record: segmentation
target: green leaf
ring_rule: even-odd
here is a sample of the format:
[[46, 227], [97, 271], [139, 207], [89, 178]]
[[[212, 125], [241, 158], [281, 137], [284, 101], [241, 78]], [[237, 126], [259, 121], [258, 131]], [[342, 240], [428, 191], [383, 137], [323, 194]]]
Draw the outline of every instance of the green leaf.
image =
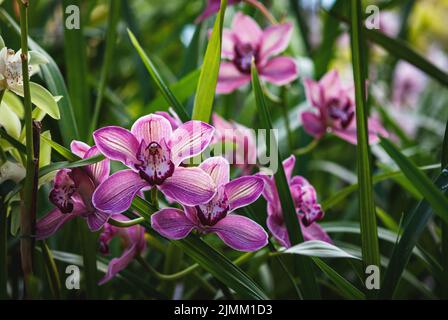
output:
[[414, 186], [424, 197], [430, 204], [434, 210], [436, 214], [440, 216], [447, 224], [448, 222], [448, 199], [431, 181], [412, 161], [405, 156], [388, 140], [384, 138], [381, 138], [381, 145], [383, 148], [402, 170], [404, 174]]
[[17, 114], [13, 112], [9, 106], [3, 101], [2, 100], [0, 107], [0, 115], [1, 113], [0, 122], [0, 127], [3, 127], [9, 135], [16, 139], [19, 139], [21, 131], [21, 123], [19, 118]]
[[213, 27], [211, 35], [206, 51], [200, 75], [193, 108], [192, 119], [203, 121], [209, 123], [212, 111], [221, 60], [222, 32], [225, 12], [227, 4], [227, 0], [221, 0], [221, 6]]
[[11, 110], [15, 113], [16, 113], [19, 118], [22, 119], [24, 118], [24, 107], [22, 102], [20, 98], [15, 94], [8, 90], [7, 90], [4, 95], [2, 102], [6, 103]]
[[[75, 116], [78, 124], [80, 133], [85, 140], [89, 130], [88, 125], [92, 118], [92, 111], [89, 90], [89, 84], [87, 80], [87, 70], [86, 47], [84, 37], [83, 19], [81, 19], [79, 29], [75, 29], [63, 28], [64, 32], [64, 50], [67, 84], [74, 109]], [[81, 5], [82, 0], [64, 0], [61, 8], [65, 20], [67, 16], [64, 10], [70, 5], [75, 5], [79, 7], [81, 11], [84, 9]], [[81, 13], [81, 18], [87, 12]]]
[[96, 155], [85, 159], [74, 161], [67, 161], [55, 162], [51, 164], [45, 166], [40, 169], [39, 173], [39, 177], [42, 177], [51, 172], [65, 168], [74, 168], [81, 167], [93, 164], [101, 161], [105, 159], [103, 155]]
[[[433, 217], [433, 210], [429, 202], [424, 198], [418, 205], [412, 213], [408, 216], [399, 241], [394, 248], [388, 267], [384, 275], [380, 291], [379, 297], [383, 299], [388, 299], [392, 298], [404, 269], [408, 262], [412, 252], [420, 236], [426, 227], [428, 222]], [[445, 169], [436, 180], [435, 183], [439, 189], [444, 189], [445, 194], [447, 194], [446, 186], [448, 183], [448, 171]]]
[[[357, 190], [360, 186], [356, 183], [343, 188], [330, 197], [322, 202], [322, 206], [325, 211], [333, 207], [339, 203], [344, 199]], [[404, 174], [400, 171], [394, 171], [392, 172], [387, 172], [378, 174], [374, 176], [372, 180], [373, 184], [376, 184], [386, 180], [395, 178], [400, 177], [404, 177]], [[431, 170], [439, 169], [441, 165], [434, 164], [436, 165], [432, 165], [421, 167], [419, 169], [424, 171]]]
[[99, 82], [95, 104], [92, 119], [90, 123], [90, 131], [88, 134], [89, 143], [93, 142], [93, 138], [92, 134], [97, 127], [104, 94], [106, 88], [106, 84], [111, 66], [114, 62], [113, 57], [116, 45], [117, 30], [120, 16], [121, 0], [110, 0], [109, 3], [108, 19], [106, 33], [105, 49]]
[[[50, 145], [44, 142], [42, 143], [41, 141], [40, 146], [39, 166], [39, 168], [41, 168], [45, 166], [50, 165], [51, 161], [51, 149], [52, 149]], [[51, 132], [48, 130], [41, 133], [41, 136], [43, 136], [48, 139], [51, 140]]]
[[339, 248], [336, 246], [323, 241], [317, 240], [310, 240], [291, 247], [281, 252], [291, 254], [296, 254], [314, 257], [325, 258], [341, 258], [360, 259], [352, 255]]
[[66, 159], [70, 161], [76, 161], [81, 160], [81, 158], [74, 154], [68, 149], [54, 141], [46, 137], [41, 135], [41, 140], [48, 144], [57, 152]]
[[46, 89], [40, 85], [36, 83], [30, 82], [31, 98], [32, 103], [37, 107], [45, 112], [51, 117], [58, 120], [60, 119], [60, 114], [58, 105], [54, 96]]
[[26, 154], [26, 146], [20, 142], [18, 141], [13, 137], [8, 134], [5, 129], [0, 127], [0, 137], [4, 139], [15, 148], [20, 152], [23, 154]]
[[[274, 176], [275, 181], [282, 206], [283, 217], [287, 228], [290, 241], [293, 246], [304, 241], [290, 190], [283, 167], [280, 161], [282, 158], [279, 151], [277, 142], [275, 137], [271, 137], [272, 129], [272, 119], [267, 105], [254, 62], [252, 60], [252, 67], [251, 69], [253, 90], [257, 107], [261, 121], [261, 128], [266, 129], [266, 150], [275, 150], [276, 154], [270, 157], [276, 156], [279, 163], [278, 169]], [[308, 257], [296, 256], [302, 284], [301, 292], [305, 298], [317, 298], [320, 296], [314, 273], [312, 261]]]
[[448, 166], [448, 121], [447, 121], [444, 138], [442, 146], [442, 151], [441, 160], [442, 168], [444, 168]]
[[[62, 138], [65, 145], [69, 145], [72, 140], [79, 139], [78, 132], [77, 123], [75, 119], [74, 113], [63, 77], [57, 65], [51, 56], [47, 53], [35, 42], [29, 37], [28, 40], [29, 48], [40, 53], [49, 61], [48, 64], [42, 65], [40, 67], [43, 77], [51, 93], [55, 96], [63, 96], [64, 98], [59, 101], [58, 104], [60, 108], [60, 119], [58, 122]], [[5, 22], [13, 27], [14, 31], [20, 34], [20, 28], [12, 17], [2, 8], [0, 8], [0, 16]]]
[[375, 30], [371, 30], [365, 29], [366, 34], [369, 39], [382, 47], [387, 51], [393, 55], [413, 65], [434, 79], [438, 81], [442, 84], [446, 86], [448, 85], [448, 74], [433, 64], [428, 60], [413, 49], [404, 41], [400, 39], [391, 38], [382, 32]]
[[186, 253], [202, 267], [223, 283], [234, 290], [244, 298], [248, 298], [260, 300], [269, 299], [266, 295], [248, 275], [223, 255], [208, 245], [199, 238], [193, 235], [191, 235], [183, 240], [175, 241], [174, 243], [182, 248], [185, 253]]
[[368, 117], [365, 85], [366, 83], [366, 72], [364, 68], [366, 64], [364, 53], [365, 53], [365, 39], [363, 33], [363, 24], [360, 0], [351, 0], [351, 36], [352, 58], [353, 71], [355, 84], [356, 112], [357, 142], [356, 155], [358, 175], [361, 234], [363, 259], [364, 265], [380, 265], [380, 260], [374, 199], [373, 198], [373, 188], [370, 157], [371, 157], [368, 138], [368, 128], [367, 119]]
[[146, 54], [136, 38], [132, 32], [128, 28], [128, 33], [132, 43], [139, 55], [147, 69], [152, 78], [161, 92], [166, 101], [171, 105], [183, 122], [190, 120], [190, 117], [181, 103], [177, 99], [174, 95], [170, 90], [168, 86], [161, 77], [158, 72], [153, 63]]
[[318, 267], [328, 276], [340, 291], [342, 295], [348, 299], [352, 299], [361, 300], [365, 299], [365, 295], [358, 289], [349, 282], [333, 269], [325, 263], [319, 258], [313, 258], [313, 260]]
[[[184, 102], [194, 93], [198, 83], [200, 72], [199, 68], [191, 72], [177, 82], [170, 85], [169, 84], [169, 88], [174, 95], [178, 98], [180, 102]], [[167, 110], [171, 106], [168, 101], [167, 102], [163, 96], [159, 96], [149, 103], [149, 109], [154, 111]]]

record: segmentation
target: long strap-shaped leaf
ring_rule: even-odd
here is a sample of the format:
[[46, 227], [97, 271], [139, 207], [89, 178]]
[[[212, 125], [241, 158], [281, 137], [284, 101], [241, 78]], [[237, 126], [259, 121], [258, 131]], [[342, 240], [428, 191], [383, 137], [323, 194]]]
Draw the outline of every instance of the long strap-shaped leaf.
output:
[[[64, 144], [68, 146], [73, 139], [80, 139], [72, 105], [63, 77], [57, 65], [51, 56], [29, 37], [28, 36], [28, 41], [30, 49], [40, 52], [49, 61], [46, 65], [41, 65], [40, 69], [47, 85], [52, 94], [56, 96], [64, 96], [58, 103], [60, 112], [60, 119], [58, 122]], [[15, 21], [4, 9], [0, 8], [0, 16], [6, 23], [10, 24], [17, 33], [20, 34], [20, 28]]]
[[382, 138], [381, 141], [381, 146], [397, 164], [403, 172], [404, 174], [413, 185], [423, 196], [429, 203], [434, 210], [435, 213], [447, 223], [448, 223], [448, 199], [431, 181], [414, 163], [400, 152], [389, 140]]
[[[298, 244], [304, 241], [300, 226], [297, 217], [296, 211], [284, 170], [280, 162], [274, 177], [282, 207], [283, 216], [287, 229], [289, 238], [292, 245]], [[262, 127], [266, 130], [266, 150], [277, 150], [276, 156], [279, 163], [282, 158], [279, 151], [277, 142], [275, 138], [271, 139], [271, 133], [273, 128], [272, 121], [261, 86], [257, 70], [253, 61], [251, 70], [252, 76], [252, 84], [256, 103], [262, 123]], [[312, 261], [307, 257], [298, 256], [297, 259], [302, 285], [301, 291], [304, 298], [316, 299], [320, 297], [319, 290], [315, 278]]]
[[190, 117], [185, 109], [170, 90], [168, 86], [162, 78], [155, 67], [153, 63], [150, 59], [146, 54], [136, 38], [132, 32], [128, 29], [128, 33], [132, 43], [139, 55], [147, 69], [152, 78], [161, 92], [163, 96], [166, 100], [174, 109], [180, 118], [184, 122], [190, 120]]
[[204, 62], [202, 66], [195, 98], [192, 116], [192, 119], [207, 122], [209, 122], [212, 111], [216, 87], [218, 79], [221, 58], [222, 36], [223, 23], [227, 2], [227, 0], [221, 0], [220, 10], [214, 25], [204, 58]]
[[352, 55], [352, 61], [355, 84], [356, 112], [357, 140], [357, 165], [359, 188], [360, 216], [362, 248], [363, 262], [365, 266], [371, 265], [380, 266], [379, 247], [377, 233], [377, 226], [373, 193], [369, 143], [368, 138], [368, 129], [365, 87], [366, 79], [363, 68], [366, 61], [363, 61], [363, 52], [365, 52], [363, 46], [363, 34], [361, 8], [361, 4], [360, 0], [351, 0], [351, 33]]
[[[388, 267], [385, 273], [380, 291], [379, 297], [383, 299], [388, 299], [392, 298], [401, 276], [416, 244], [421, 234], [424, 230], [429, 220], [433, 215], [433, 210], [429, 202], [424, 198], [418, 205], [408, 218], [401, 236], [400, 240], [394, 248]], [[435, 181], [435, 185], [442, 189], [445, 188], [445, 194], [447, 194], [446, 186], [448, 183], [448, 173], [445, 169]], [[437, 192], [441, 192], [438, 189]]]

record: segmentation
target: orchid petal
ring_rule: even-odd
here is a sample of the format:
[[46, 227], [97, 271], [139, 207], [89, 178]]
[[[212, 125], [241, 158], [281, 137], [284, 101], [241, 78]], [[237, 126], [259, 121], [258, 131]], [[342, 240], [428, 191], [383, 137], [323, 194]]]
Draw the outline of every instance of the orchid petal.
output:
[[305, 241], [314, 240], [319, 240], [332, 244], [333, 242], [327, 233], [316, 223], [312, 223], [312, 224], [307, 227], [306, 227], [302, 224], [301, 223], [301, 228]]
[[114, 174], [101, 183], [94, 193], [92, 201], [94, 205], [97, 209], [106, 213], [119, 213], [123, 212], [129, 208], [134, 197], [144, 187], [148, 186], [147, 182], [141, 179], [139, 175], [131, 170], [123, 170]]
[[184, 205], [193, 206], [207, 202], [215, 195], [215, 187], [212, 178], [200, 168], [192, 167], [189, 168], [177, 167], [172, 176], [166, 179], [163, 184], [159, 185], [158, 187], [165, 196], [169, 197], [179, 202]]
[[[87, 170], [89, 173], [95, 184], [95, 185], [99, 185], [102, 182], [109, 176], [110, 172], [110, 162], [107, 158], [94, 164], [90, 165], [87, 166]], [[91, 148], [85, 153], [84, 158], [88, 158], [101, 154], [99, 150], [96, 146], [94, 146]]]
[[165, 237], [169, 239], [176, 240], [182, 239], [186, 237], [196, 226], [188, 219], [183, 211], [178, 209], [171, 208], [167, 208], [159, 211], [155, 213], [151, 216], [151, 224], [152, 228]]
[[172, 160], [176, 166], [186, 159], [190, 158], [199, 154], [209, 145], [213, 137], [214, 132], [214, 128], [210, 125], [204, 122], [198, 121], [189, 121], [178, 127], [173, 133], [170, 141]]
[[222, 36], [222, 47], [221, 56], [226, 59], [231, 60], [234, 58], [235, 37], [232, 31], [228, 29], [223, 29]]
[[126, 165], [132, 167], [139, 162], [136, 156], [139, 149], [139, 143], [131, 132], [123, 128], [115, 126], [109, 126], [96, 130], [93, 134], [96, 146], [107, 158], [120, 161]]
[[254, 48], [258, 47], [259, 43], [260, 43], [263, 32], [257, 23], [250, 17], [239, 12], [237, 12], [233, 19], [231, 28], [235, 36], [241, 43], [246, 44], [251, 44]]
[[65, 223], [84, 213], [85, 209], [83, 205], [79, 202], [75, 202], [74, 208], [71, 213], [64, 214], [60, 210], [56, 208], [52, 210], [43, 217], [38, 220], [36, 224], [36, 240], [42, 240], [48, 238], [58, 231]]
[[294, 60], [289, 57], [284, 57], [282, 56], [271, 59], [263, 66], [259, 72], [262, 79], [266, 81], [274, 84], [279, 86], [287, 84], [295, 80], [298, 76], [298, 69], [296, 64]]
[[310, 112], [304, 112], [301, 114], [301, 118], [304, 130], [309, 134], [318, 139], [322, 137], [326, 132], [326, 126], [319, 116], [314, 113]]
[[73, 140], [70, 145], [71, 152], [82, 158], [84, 158], [85, 153], [90, 149], [90, 146], [83, 142], [77, 140]]
[[217, 234], [227, 245], [236, 250], [243, 251], [255, 251], [260, 249], [267, 245], [268, 240], [268, 236], [265, 230], [260, 225], [248, 218], [243, 216], [232, 214], [228, 214], [227, 216], [219, 221], [213, 226], [208, 228], [209, 231]]
[[277, 55], [282, 52], [287, 48], [290, 41], [292, 35], [293, 27], [292, 23], [286, 23], [280, 24], [273, 25], [264, 30], [261, 40], [260, 51], [260, 60], [264, 61], [273, 56]]
[[211, 157], [202, 162], [199, 166], [200, 168], [210, 175], [216, 186], [218, 187], [229, 182], [230, 178], [230, 167], [229, 163], [225, 158], [221, 157]]
[[320, 108], [323, 106], [324, 102], [323, 89], [321, 85], [317, 82], [310, 79], [305, 79], [303, 83], [304, 83], [305, 93], [308, 102], [311, 106], [315, 107]]
[[140, 142], [145, 141], [147, 146], [152, 142], [156, 142], [160, 144], [161, 140], [164, 139], [168, 141], [172, 133], [172, 128], [170, 122], [164, 117], [160, 115], [155, 114], [151, 114], [146, 116], [141, 117], [132, 125], [131, 132], [136, 138]]
[[224, 189], [226, 194], [229, 205], [229, 209], [232, 211], [238, 208], [249, 205], [258, 199], [262, 192], [264, 187], [264, 183], [262, 179], [256, 176], [244, 176], [233, 180], [225, 185]]
[[97, 284], [102, 285], [109, 281], [116, 275], [121, 271], [125, 269], [136, 256], [139, 253], [138, 249], [137, 244], [133, 244], [132, 246], [128, 247], [125, 251], [120, 257], [112, 259], [108, 265], [108, 269], [106, 274]]
[[292, 180], [291, 179], [294, 168], [295, 167], [296, 159], [294, 155], [291, 155], [291, 156], [284, 160], [282, 164], [284, 169], [287, 180], [288, 181]]
[[232, 62], [221, 62], [216, 90], [217, 94], [226, 94], [230, 93], [236, 89], [250, 82], [250, 75], [241, 73]]
[[287, 248], [291, 247], [290, 243], [288, 233], [286, 226], [280, 216], [274, 215], [268, 215], [267, 220], [267, 226], [270, 231], [276, 240], [283, 246]]
[[87, 215], [87, 222], [88, 226], [91, 231], [95, 232], [101, 229], [107, 221], [111, 215], [110, 213], [106, 213], [98, 210], [95, 210]]

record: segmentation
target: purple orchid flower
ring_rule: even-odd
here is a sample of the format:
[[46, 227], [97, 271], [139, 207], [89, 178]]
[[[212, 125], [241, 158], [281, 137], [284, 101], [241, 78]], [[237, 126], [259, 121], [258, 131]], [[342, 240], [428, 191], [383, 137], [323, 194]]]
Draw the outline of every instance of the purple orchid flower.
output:
[[130, 131], [120, 127], [110, 126], [94, 131], [94, 140], [100, 151], [109, 159], [120, 161], [130, 168], [113, 174], [98, 187], [93, 196], [93, 202], [96, 208], [109, 213], [121, 213], [129, 208], [134, 197], [140, 190], [156, 187], [166, 196], [185, 205], [195, 205], [207, 202], [214, 196], [214, 185], [209, 175], [200, 168], [179, 166], [183, 161], [201, 153], [209, 144], [213, 136], [214, 128], [208, 124], [198, 121], [190, 121], [180, 126], [173, 131], [170, 122], [160, 115], [152, 114], [140, 118], [135, 122]]
[[[62, 169], [58, 171], [54, 180], [54, 185], [49, 195], [50, 201], [57, 207], [36, 222], [36, 238], [39, 240], [47, 238], [54, 234], [63, 224], [78, 216], [82, 217], [86, 220], [90, 230], [95, 231], [99, 230], [106, 222], [109, 218], [110, 214], [95, 208], [92, 203], [92, 196], [96, 187], [109, 177], [110, 165], [109, 160], [105, 159], [97, 163], [81, 168], [67, 169]], [[90, 147], [85, 143], [78, 141], [72, 141], [71, 146], [72, 152], [84, 159], [100, 154], [99, 150], [96, 146]]]
[[256, 145], [256, 139], [254, 131], [234, 121], [228, 122], [217, 114], [215, 112], [212, 116], [212, 121], [216, 130], [214, 140], [215, 143], [235, 143], [235, 150], [230, 154], [225, 154], [226, 159], [238, 167], [242, 169], [245, 174], [249, 174], [256, 163], [257, 154]]
[[[206, 7], [201, 15], [197, 18], [195, 22], [199, 23], [216, 13], [220, 10], [221, 2], [221, 0], [207, 0], [207, 4]], [[241, 1], [242, 0], [228, 0], [227, 5], [228, 6], [234, 5], [235, 4]]]
[[[122, 239], [122, 244], [125, 249], [121, 256], [117, 258], [114, 258], [109, 262], [107, 271], [104, 277], [97, 284], [102, 285], [111, 280], [114, 276], [127, 267], [132, 260], [137, 256], [143, 253], [147, 247], [144, 235], [145, 231], [143, 227], [139, 225], [135, 225], [130, 227], [124, 228], [114, 226], [106, 223], [102, 232], [99, 237], [100, 245], [100, 252], [104, 255], [109, 255], [109, 244], [113, 238], [118, 237]], [[127, 217], [116, 213], [113, 218], [119, 221], [128, 221]]]
[[[304, 82], [307, 99], [311, 106], [317, 108], [317, 114], [314, 112], [303, 112], [301, 115], [302, 121], [305, 131], [317, 139], [322, 138], [328, 131], [352, 144], [357, 144], [357, 139], [355, 113], [355, 106], [354, 91], [353, 87], [344, 87], [337, 71], [333, 70], [328, 73], [318, 82], [308, 79]], [[372, 144], [379, 142], [379, 135], [388, 136], [388, 134], [382, 126], [378, 119], [372, 117], [368, 119], [369, 135], [369, 143]]]
[[[317, 201], [317, 196], [314, 187], [304, 178], [300, 176], [291, 177], [296, 159], [293, 155], [283, 161], [283, 165], [297, 212], [297, 215], [305, 241], [312, 240], [318, 240], [333, 243], [327, 233], [315, 222], [323, 218], [324, 213]], [[273, 177], [263, 174], [258, 174], [265, 180], [265, 187], [263, 192], [263, 196], [266, 200], [268, 204], [268, 210], [267, 226], [278, 242], [283, 246], [287, 248], [291, 246], [286, 226], [284, 222], [281, 204], [275, 182]]]
[[293, 28], [292, 23], [277, 24], [269, 27], [263, 31], [254, 20], [250, 17], [238, 12], [235, 16], [233, 20], [231, 29], [224, 29], [222, 37], [222, 58], [229, 61], [222, 61], [220, 68], [217, 87], [217, 93], [229, 93], [251, 81], [251, 67], [252, 59], [255, 59], [256, 66], [261, 79], [279, 86], [290, 83], [298, 77], [298, 69], [293, 59], [285, 56], [275, 57], [287, 48], [292, 34]]
[[195, 206], [184, 206], [184, 210], [169, 208], [163, 209], [151, 216], [152, 228], [164, 236], [176, 240], [185, 238], [193, 229], [205, 234], [215, 233], [231, 248], [242, 251], [255, 251], [267, 245], [267, 234], [261, 226], [246, 217], [231, 213], [236, 209], [249, 205], [260, 196], [264, 187], [263, 180], [255, 176], [245, 176], [229, 181], [230, 170], [228, 161], [222, 157], [212, 157], [203, 162], [200, 167], [211, 176], [217, 187], [217, 194], [207, 203]]

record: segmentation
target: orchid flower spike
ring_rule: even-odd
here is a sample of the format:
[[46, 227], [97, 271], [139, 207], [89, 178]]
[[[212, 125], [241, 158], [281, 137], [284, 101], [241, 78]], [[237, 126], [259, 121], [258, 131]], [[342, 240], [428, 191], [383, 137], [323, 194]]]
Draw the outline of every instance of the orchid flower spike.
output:
[[[110, 214], [95, 208], [92, 203], [92, 196], [97, 186], [109, 177], [110, 167], [109, 159], [105, 159], [96, 163], [81, 168], [67, 169], [62, 169], [58, 171], [54, 180], [54, 185], [49, 195], [50, 201], [57, 207], [36, 222], [36, 238], [39, 240], [48, 238], [61, 228], [63, 224], [79, 216], [86, 219], [88, 226], [91, 231], [98, 231], [106, 222], [110, 216]], [[79, 141], [72, 141], [71, 146], [72, 152], [84, 159], [100, 154], [96, 146], [90, 147], [84, 143]]]
[[[323, 218], [324, 213], [320, 205], [317, 201], [317, 196], [314, 187], [304, 178], [300, 176], [296, 176], [292, 177], [292, 173], [295, 165], [295, 156], [291, 156], [283, 161], [283, 166], [294, 202], [297, 213], [297, 218], [299, 222], [305, 241], [312, 240], [319, 240], [331, 243], [331, 240], [327, 233], [315, 222]], [[291, 246], [283, 215], [282, 208], [275, 182], [273, 177], [263, 174], [257, 175], [265, 180], [265, 188], [263, 192], [263, 196], [267, 202], [267, 213], [268, 211], [267, 226], [277, 241], [283, 246], [287, 248]]]
[[129, 208], [134, 197], [140, 190], [145, 189], [158, 188], [165, 196], [182, 204], [194, 206], [209, 201], [214, 195], [215, 186], [210, 176], [199, 167], [184, 167], [180, 166], [183, 161], [199, 154], [208, 146], [213, 136], [214, 128], [206, 123], [198, 121], [190, 121], [181, 125], [174, 132], [170, 123], [165, 117], [153, 114], [139, 118], [133, 125], [131, 131], [117, 126], [110, 126], [94, 131], [94, 140], [99, 149], [108, 159], [120, 161], [130, 168], [111, 175], [98, 187], [93, 196], [93, 203], [98, 209], [108, 213], [120, 213], [125, 211]]
[[273, 84], [280, 86], [290, 83], [298, 77], [298, 69], [296, 63], [291, 57], [281, 56], [277, 56], [287, 48], [290, 41], [293, 29], [292, 23], [286, 23], [273, 25], [263, 30], [259, 26], [252, 18], [243, 14], [238, 12], [235, 16], [233, 20], [231, 29], [224, 29], [222, 37], [222, 58], [226, 60], [221, 62], [216, 92], [222, 94], [229, 93], [251, 81], [251, 69], [252, 59], [254, 59], [256, 67], [261, 79]]
[[[344, 87], [337, 71], [333, 70], [328, 73], [318, 82], [308, 79], [304, 82], [307, 99], [309, 103], [312, 107], [317, 109], [317, 113], [312, 111], [302, 112], [301, 118], [305, 131], [317, 139], [321, 138], [328, 132], [332, 133], [352, 144], [357, 144], [357, 134], [356, 129], [354, 87]], [[379, 135], [388, 136], [388, 134], [382, 126], [378, 119], [372, 117], [368, 119], [369, 135], [369, 143], [372, 144], [379, 142]]]
[[262, 193], [264, 186], [263, 180], [255, 176], [245, 176], [229, 181], [230, 170], [228, 161], [222, 157], [212, 157], [203, 162], [200, 167], [211, 176], [217, 187], [217, 193], [209, 202], [194, 206], [184, 206], [184, 210], [169, 208], [163, 209], [151, 216], [152, 228], [167, 238], [175, 240], [185, 238], [192, 230], [196, 230], [203, 234], [216, 233], [227, 245], [236, 250], [245, 251], [255, 251], [267, 245], [267, 234], [261, 226], [248, 218], [232, 213], [237, 209], [248, 205], [255, 201]]
[[[133, 259], [144, 252], [147, 246], [144, 235], [145, 231], [143, 227], [139, 225], [135, 225], [130, 227], [124, 228], [114, 226], [110, 224], [106, 223], [99, 237], [100, 245], [100, 252], [104, 255], [109, 255], [109, 244], [115, 237], [119, 237], [122, 241], [122, 246], [124, 247], [124, 251], [120, 257], [114, 258], [109, 262], [107, 271], [104, 277], [99, 281], [99, 285], [102, 285], [109, 281], [122, 270], [126, 268]], [[112, 217], [119, 221], [126, 221], [129, 219], [121, 214], [117, 214]]]

